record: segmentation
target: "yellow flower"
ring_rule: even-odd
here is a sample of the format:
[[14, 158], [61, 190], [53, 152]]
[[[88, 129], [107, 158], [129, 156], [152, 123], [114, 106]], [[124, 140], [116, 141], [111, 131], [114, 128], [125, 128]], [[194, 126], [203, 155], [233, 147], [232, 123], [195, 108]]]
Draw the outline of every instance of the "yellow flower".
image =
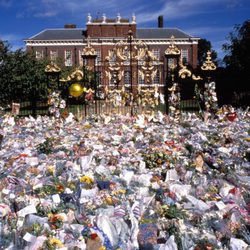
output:
[[52, 165], [51, 165], [47, 167], [47, 171], [51, 174], [54, 174], [55, 170], [55, 167]]
[[91, 124], [85, 124], [84, 127], [86, 129], [90, 129], [92, 127]]
[[98, 250], [106, 250], [106, 247], [105, 246], [101, 246]]
[[105, 196], [105, 202], [109, 205], [113, 205], [113, 200], [111, 196], [107, 196], [106, 198]]
[[48, 213], [47, 216], [49, 218], [53, 216], [53, 214], [52, 213]]
[[213, 186], [210, 186], [209, 188], [209, 192], [210, 192], [214, 194], [218, 193], [218, 191], [219, 191], [217, 187]]
[[80, 178], [80, 182], [88, 184], [93, 184], [94, 182], [94, 181], [91, 177], [87, 176], [83, 176], [81, 177]]
[[224, 163], [223, 162], [223, 160], [219, 159], [217, 159], [217, 163], [220, 164]]
[[121, 189], [117, 191], [119, 191], [119, 193], [125, 194], [126, 192], [126, 190], [125, 189]]
[[71, 183], [68, 183], [68, 187], [72, 190], [75, 190], [76, 186], [73, 182], [69, 182]]
[[48, 242], [50, 246], [51, 246], [60, 247], [58, 248], [64, 247], [64, 246], [60, 240], [56, 238], [50, 238]]
[[114, 195], [125, 194], [126, 192], [126, 190], [125, 189], [122, 189], [114, 191], [111, 193]]

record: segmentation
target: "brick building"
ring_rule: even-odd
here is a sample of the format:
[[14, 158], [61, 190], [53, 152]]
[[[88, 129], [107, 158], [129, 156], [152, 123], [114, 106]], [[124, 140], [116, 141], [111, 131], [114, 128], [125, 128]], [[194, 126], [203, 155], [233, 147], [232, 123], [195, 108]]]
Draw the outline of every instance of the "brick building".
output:
[[[163, 16], [158, 16], [158, 28], [138, 28], [136, 22], [136, 17], [133, 15], [131, 20], [122, 18], [119, 14], [116, 19], [108, 19], [105, 15], [100, 19], [94, 19], [88, 14], [86, 28], [78, 28], [74, 25], [66, 25], [61, 29], [47, 29], [25, 40], [27, 51], [33, 50], [37, 58], [48, 58], [54, 60], [59, 57], [65, 67], [74, 66], [79, 67], [83, 65], [82, 53], [83, 49], [89, 44], [95, 49], [97, 55], [96, 62], [96, 69], [98, 73], [101, 84], [112, 84], [112, 78], [108, 77], [107, 68], [112, 64], [111, 51], [119, 44], [127, 48], [127, 53], [131, 55], [128, 60], [124, 60], [122, 71], [123, 73], [120, 80], [121, 84], [129, 84], [133, 81], [133, 84], [145, 83], [145, 77], [143, 77], [137, 72], [139, 67], [143, 65], [143, 62], [135, 61], [132, 54], [136, 54], [139, 50], [140, 46], [146, 46], [153, 56], [156, 62], [151, 62], [152, 67], [157, 64], [157, 71], [152, 79], [151, 83], [163, 85], [164, 84], [166, 65], [166, 59], [164, 55], [167, 48], [172, 44], [176, 45], [181, 52], [181, 58], [194, 68], [197, 66], [197, 47], [199, 38], [189, 35], [177, 28], [163, 28]], [[107, 65], [107, 57], [109, 61], [110, 65]]]

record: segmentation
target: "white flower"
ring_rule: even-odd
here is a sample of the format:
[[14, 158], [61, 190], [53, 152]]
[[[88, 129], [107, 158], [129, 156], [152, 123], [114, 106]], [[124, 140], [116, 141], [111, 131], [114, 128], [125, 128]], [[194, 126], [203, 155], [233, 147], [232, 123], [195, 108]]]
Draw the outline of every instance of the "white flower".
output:
[[49, 110], [49, 111], [51, 114], [55, 113], [56, 109], [54, 107], [50, 107]]
[[62, 108], [62, 109], [66, 107], [66, 101], [65, 100], [61, 100], [60, 104], [60, 108]]
[[57, 110], [55, 112], [55, 117], [59, 118], [60, 116], [60, 112], [61, 111]]

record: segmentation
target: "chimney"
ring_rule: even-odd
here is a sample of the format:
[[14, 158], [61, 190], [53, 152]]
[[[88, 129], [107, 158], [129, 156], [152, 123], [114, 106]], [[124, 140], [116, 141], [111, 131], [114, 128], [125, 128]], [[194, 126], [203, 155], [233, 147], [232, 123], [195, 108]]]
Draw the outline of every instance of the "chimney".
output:
[[158, 28], [163, 28], [163, 15], [160, 15], [158, 18]]
[[64, 27], [66, 29], [75, 29], [76, 28], [76, 24], [65, 24]]

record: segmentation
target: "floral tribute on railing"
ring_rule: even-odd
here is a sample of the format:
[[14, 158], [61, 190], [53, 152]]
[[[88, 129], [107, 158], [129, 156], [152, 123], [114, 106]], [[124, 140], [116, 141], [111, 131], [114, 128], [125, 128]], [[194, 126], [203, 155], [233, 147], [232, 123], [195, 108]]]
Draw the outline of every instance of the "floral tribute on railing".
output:
[[218, 103], [217, 94], [215, 90], [216, 89], [216, 85], [215, 82], [208, 82], [210, 83], [205, 83], [204, 98], [205, 107], [206, 111], [211, 113], [215, 113], [218, 108]]
[[179, 121], [180, 119], [180, 113], [181, 115], [180, 108], [180, 102], [181, 100], [179, 88], [177, 83], [174, 83], [171, 88], [167, 89], [170, 91], [169, 100], [168, 98], [169, 104], [169, 116], [175, 120], [173, 121]]
[[126, 91], [125, 87], [124, 86], [120, 89], [115, 89], [111, 90], [107, 86], [104, 91], [106, 99], [106, 103], [110, 103], [114, 107], [134, 106], [140, 106], [144, 108], [154, 108], [160, 104], [158, 103], [164, 103], [164, 95], [159, 92], [158, 87], [156, 84], [153, 89], [148, 87], [144, 88], [143, 87], [139, 85], [134, 91], [133, 93]]
[[62, 99], [59, 91], [55, 91], [50, 94], [48, 100], [49, 109], [49, 113], [57, 118], [59, 118], [60, 117], [62, 112], [66, 107], [66, 101]]

